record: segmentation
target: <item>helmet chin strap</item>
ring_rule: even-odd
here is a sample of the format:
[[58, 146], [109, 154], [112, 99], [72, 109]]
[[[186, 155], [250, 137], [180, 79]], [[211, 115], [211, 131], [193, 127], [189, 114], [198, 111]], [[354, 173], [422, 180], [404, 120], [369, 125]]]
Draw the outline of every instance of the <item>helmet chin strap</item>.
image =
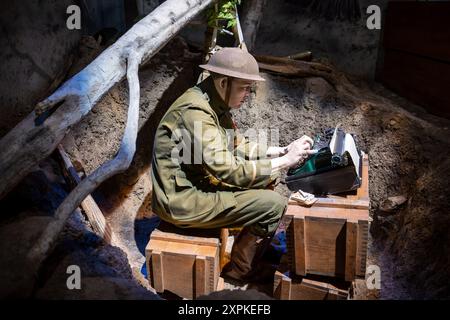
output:
[[231, 89], [234, 78], [232, 77], [227, 77], [227, 85], [225, 97], [225, 101], [226, 105], [230, 107], [230, 101], [231, 93]]

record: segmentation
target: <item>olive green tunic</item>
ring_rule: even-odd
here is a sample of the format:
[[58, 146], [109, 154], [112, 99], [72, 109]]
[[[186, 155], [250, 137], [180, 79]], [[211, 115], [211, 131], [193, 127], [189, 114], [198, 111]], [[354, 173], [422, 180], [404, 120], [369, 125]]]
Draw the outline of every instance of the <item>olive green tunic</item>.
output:
[[214, 87], [213, 81], [209, 77], [199, 85], [189, 89], [175, 101], [165, 114], [157, 127], [154, 143], [151, 176], [153, 185], [152, 210], [162, 219], [179, 227], [204, 228], [250, 226], [255, 234], [265, 235], [274, 231], [287, 204], [286, 198], [271, 190], [264, 189], [276, 181], [278, 174], [271, 174], [271, 160], [265, 158], [267, 147], [250, 141], [235, 130], [229, 108], [220, 97]]

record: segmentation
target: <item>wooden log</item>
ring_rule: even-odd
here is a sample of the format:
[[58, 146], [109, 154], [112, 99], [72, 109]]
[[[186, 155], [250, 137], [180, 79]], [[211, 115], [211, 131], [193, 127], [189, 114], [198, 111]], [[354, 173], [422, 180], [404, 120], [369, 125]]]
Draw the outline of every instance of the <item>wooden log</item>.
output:
[[283, 57], [279, 57], [264, 55], [255, 55], [255, 57], [258, 62], [260, 68], [266, 70], [291, 76], [306, 77], [322, 77], [334, 87], [338, 85], [340, 79], [334, 69], [321, 63], [295, 60]]
[[[68, 80], [49, 97], [38, 104], [36, 110], [31, 113], [0, 140], [0, 200], [15, 186], [41, 161], [50, 155], [70, 128], [84, 117], [108, 90], [125, 76], [128, 56], [132, 48], [143, 63], [155, 54], [191, 20], [200, 12], [213, 2], [213, 0], [188, 0], [182, 1], [168, 0], [136, 24], [85, 68], [80, 72]], [[142, 46], [133, 48], [138, 41]]]
[[304, 51], [306, 52], [302, 52], [286, 56], [286, 58], [297, 60], [311, 61], [312, 59], [312, 52], [310, 51]]
[[[83, 211], [87, 217], [95, 233], [106, 241], [107, 243], [112, 244], [113, 242], [113, 236], [111, 226], [107, 222], [102, 212], [95, 201], [91, 195], [89, 195], [81, 202], [80, 206]], [[72, 162], [64, 149], [62, 145], [58, 145], [57, 149], [61, 160], [64, 173], [65, 176], [72, 188], [79, 184], [81, 180], [79, 176], [77, 171], [73, 165]]]
[[255, 55], [255, 57], [258, 62], [260, 69], [261, 69], [287, 76], [302, 77], [321, 77], [343, 96], [349, 99], [356, 101], [355, 95], [357, 94], [358, 90], [347, 78], [344, 73], [340, 72], [331, 66], [316, 62], [312, 62], [296, 60], [285, 57], [279, 57], [259, 55]]

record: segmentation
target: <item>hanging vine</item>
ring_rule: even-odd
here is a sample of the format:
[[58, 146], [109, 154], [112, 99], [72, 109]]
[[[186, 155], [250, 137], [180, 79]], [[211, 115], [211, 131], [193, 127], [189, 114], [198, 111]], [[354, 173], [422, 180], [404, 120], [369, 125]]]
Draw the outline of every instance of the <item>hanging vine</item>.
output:
[[233, 27], [237, 24], [235, 11], [238, 4], [239, 6], [242, 0], [220, 0], [217, 5], [210, 8], [207, 12], [207, 16], [208, 26], [213, 28], [217, 28], [222, 31]]

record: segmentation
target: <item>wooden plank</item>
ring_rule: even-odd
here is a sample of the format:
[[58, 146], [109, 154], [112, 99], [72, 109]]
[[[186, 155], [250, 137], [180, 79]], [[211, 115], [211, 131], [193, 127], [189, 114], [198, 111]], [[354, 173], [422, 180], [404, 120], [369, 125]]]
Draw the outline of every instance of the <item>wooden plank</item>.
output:
[[110, 244], [114, 243], [113, 238], [113, 233], [110, 224], [106, 220], [101, 210], [91, 195], [89, 195], [81, 202], [80, 206], [85, 214], [92, 227], [94, 232], [105, 240], [105, 242]]
[[301, 275], [306, 275], [306, 264], [305, 241], [305, 219], [297, 217], [293, 217], [292, 226], [293, 224], [293, 230], [295, 230], [294, 235], [294, 242], [295, 254], [294, 252], [295, 270], [296, 274]]
[[432, 113], [444, 117], [450, 117], [450, 92], [448, 89], [448, 83], [450, 83], [450, 64], [429, 59], [390, 49], [386, 49], [385, 52], [383, 69], [381, 75], [381, 80], [385, 86], [403, 96], [422, 106]]
[[[320, 197], [317, 202], [312, 205], [315, 207], [332, 207], [336, 208], [357, 209], [369, 209], [369, 200], [361, 200], [357, 199], [353, 200], [348, 198], [340, 197], [339, 198], [335, 197], [331, 197], [323, 198], [325, 197]], [[289, 199], [288, 204], [296, 205], [299, 203], [295, 200]]]
[[285, 214], [298, 217], [313, 216], [319, 218], [341, 219], [354, 218], [354, 220], [367, 220], [368, 210], [364, 209], [351, 209], [323, 207], [316, 207], [314, 206], [309, 208], [298, 205], [289, 205]]
[[212, 292], [216, 290], [217, 290], [218, 281], [219, 281], [221, 269], [220, 270], [219, 250], [216, 250], [216, 257], [207, 257], [207, 264], [209, 272], [208, 277], [208, 293]]
[[[109, 244], [113, 243], [113, 233], [111, 227], [107, 222], [102, 212], [95, 201], [91, 195], [89, 195], [81, 202], [80, 206], [87, 218], [92, 227], [93, 231], [100, 237], [104, 239]], [[81, 180], [68, 155], [60, 143], [57, 148], [63, 170], [65, 176], [72, 188], [79, 184]]]
[[196, 298], [200, 296], [200, 295], [204, 295], [208, 293], [207, 286], [207, 280], [208, 274], [207, 276], [206, 257], [204, 256], [196, 256], [195, 261], [195, 296]]
[[[345, 268], [345, 219], [324, 219], [308, 216], [305, 219], [307, 232], [305, 236], [306, 248], [304, 249], [306, 252], [306, 274], [315, 274], [331, 276], [343, 276]], [[294, 272], [298, 275], [306, 275], [296, 272]]]
[[330, 278], [321, 277], [321, 278], [316, 277], [313, 279], [305, 277], [295, 277], [291, 278], [276, 270], [274, 278], [273, 297], [282, 300], [340, 300], [347, 299], [349, 296], [351, 286], [351, 282], [345, 282]]
[[438, 116], [450, 118], [450, 93], [447, 89], [450, 77], [450, 30], [447, 25], [450, 18], [450, 2], [389, 2], [387, 10], [383, 38], [384, 54], [382, 71], [380, 75], [381, 80], [385, 86], [408, 99], [422, 106], [430, 112]]
[[186, 255], [177, 253], [174, 253], [172, 247], [172, 242], [164, 253], [164, 263], [165, 267], [164, 274], [164, 286], [165, 290], [172, 292], [183, 298], [191, 299], [195, 299], [195, 254]]
[[148, 250], [152, 250], [169, 251], [175, 254], [184, 255], [191, 255], [202, 254], [208, 256], [214, 256], [217, 249], [218, 251], [218, 246], [205, 246], [196, 244], [184, 243], [179, 242], [175, 241], [155, 239], [151, 238], [147, 246]]
[[369, 209], [369, 170], [368, 155], [364, 153], [363, 160], [362, 169], [362, 173], [361, 177], [362, 181], [360, 188], [357, 189], [357, 193], [356, 198], [357, 196], [358, 201], [366, 201], [367, 205], [366, 209]]
[[394, 49], [409, 53], [443, 61], [450, 62], [450, 29], [448, 25], [450, 18], [450, 2], [419, 2], [415, 1], [401, 2], [396, 2], [390, 1], [386, 10], [385, 23], [383, 30], [383, 46], [388, 49]]
[[219, 239], [215, 238], [208, 238], [182, 235], [174, 233], [166, 232], [161, 231], [156, 229], [152, 233], [151, 238], [157, 240], [161, 240], [166, 241], [170, 240], [172, 242], [186, 243], [190, 244], [210, 246], [219, 246]]
[[163, 292], [164, 290], [164, 276], [163, 259], [162, 252], [158, 251], [152, 251], [151, 254], [151, 264], [152, 284], [153, 288], [158, 292]]
[[198, 246], [197, 245], [196, 256], [205, 256], [206, 260], [205, 271], [207, 275], [206, 293], [212, 292], [216, 289], [219, 276], [220, 272], [220, 250], [218, 247]]
[[234, 243], [234, 236], [229, 236], [225, 245], [225, 250], [223, 256], [221, 257], [222, 259], [220, 270], [222, 270], [225, 265], [231, 260], [231, 255], [232, 247]]
[[280, 272], [276, 270], [274, 277], [274, 287], [273, 294], [274, 298], [281, 300], [291, 300], [290, 294], [291, 292], [291, 279]]
[[220, 242], [220, 270], [222, 270], [222, 269], [228, 261], [227, 257], [226, 256], [226, 252], [228, 240], [229, 233], [228, 228], [223, 228], [221, 229]]
[[346, 239], [345, 262], [345, 281], [352, 281], [355, 279], [356, 271], [355, 272], [356, 264], [357, 238], [357, 234], [358, 224], [354, 221], [348, 220], [346, 223]]
[[224, 290], [224, 278], [220, 277], [218, 279], [217, 288], [216, 286], [216, 291], [220, 291]]
[[368, 221], [360, 220], [358, 221], [357, 236], [357, 243], [356, 260], [356, 264], [355, 268], [356, 276], [363, 278], [365, 277], [366, 270], [367, 256], [368, 239], [369, 225]]
[[346, 286], [340, 288], [335, 286], [330, 283], [312, 280], [305, 278], [303, 278], [300, 285], [296, 286], [294, 281], [294, 289], [295, 294], [290, 295], [295, 299], [303, 299], [307, 298], [310, 300], [344, 300], [348, 298], [349, 294], [350, 284]]

